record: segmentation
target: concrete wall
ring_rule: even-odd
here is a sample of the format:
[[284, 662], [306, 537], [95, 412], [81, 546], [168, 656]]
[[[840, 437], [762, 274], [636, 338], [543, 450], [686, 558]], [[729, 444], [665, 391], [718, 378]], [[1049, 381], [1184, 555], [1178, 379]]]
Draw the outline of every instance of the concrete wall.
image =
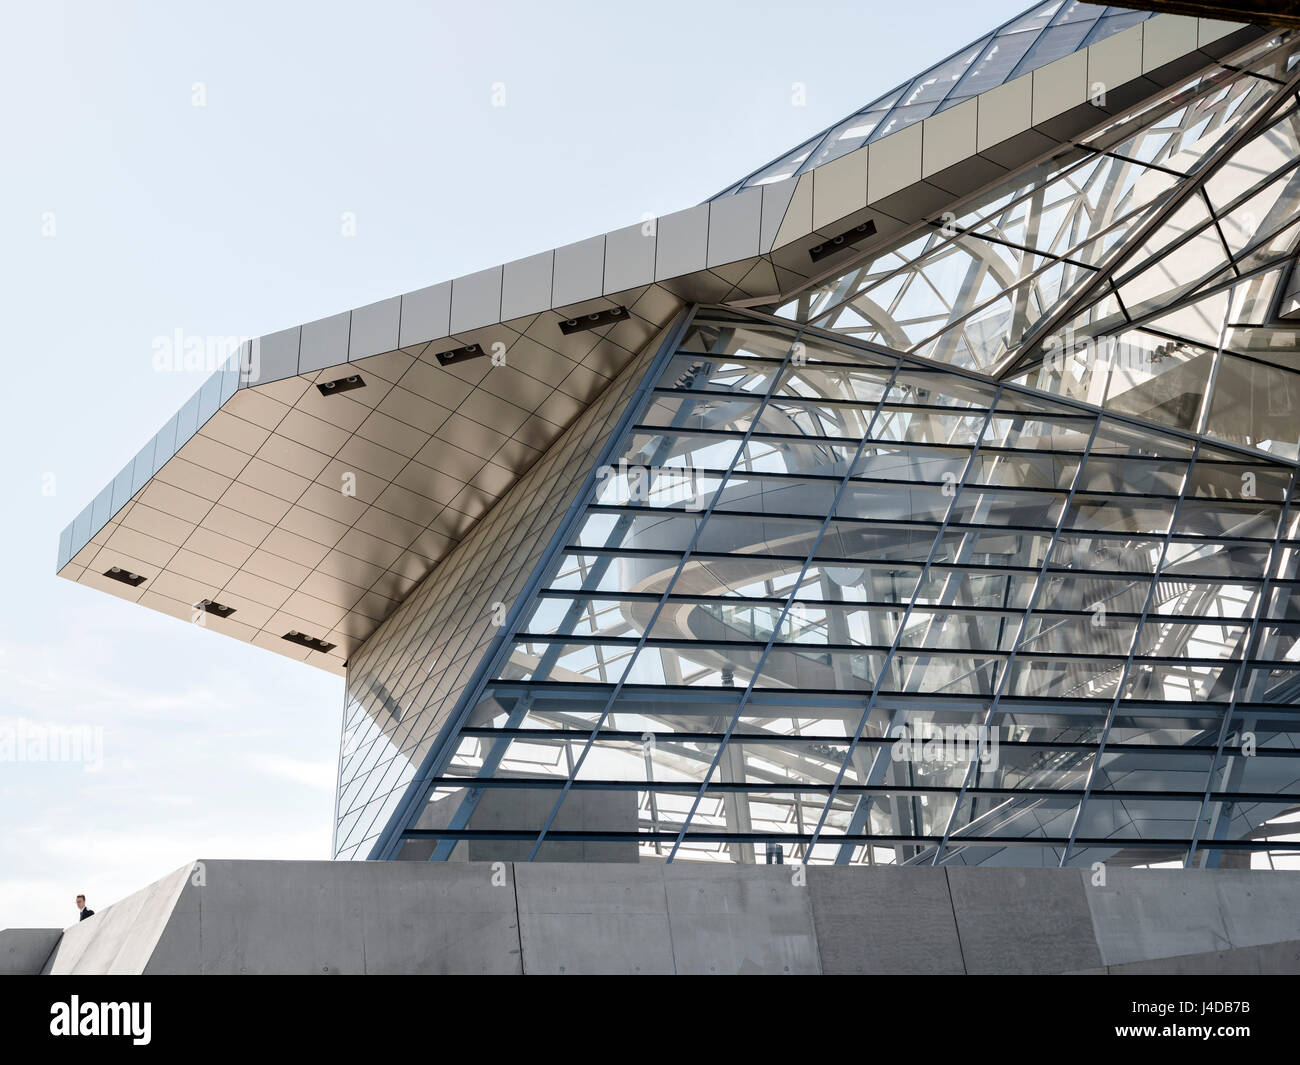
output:
[[239, 861], [199, 861], [176, 905], [175, 914], [143, 971], [152, 974], [207, 973], [519, 973], [520, 965], [512, 867], [503, 863], [494, 884], [490, 866], [454, 864]]
[[54, 974], [83, 973], [109, 974], [142, 972], [149, 960], [162, 933], [176, 918], [176, 902], [187, 881], [190, 867], [186, 866], [65, 930], [57, 947], [48, 960], [44, 972]]
[[59, 943], [63, 933], [61, 928], [17, 928], [0, 931], [0, 975], [24, 975], [41, 973], [49, 957]]
[[[870, 868], [673, 864], [267, 862], [206, 860], [195, 863], [66, 931], [45, 968], [46, 972], [239, 973], [867, 973], [922, 974], [1200, 972], [1300, 973], [1300, 874], [1283, 872], [1110, 870], [1103, 886], [1081, 870], [993, 868]], [[1, 947], [19, 931], [0, 933]]]
[[1275, 975], [1300, 973], [1300, 941], [1288, 942], [1194, 954], [1107, 966], [1104, 971], [1107, 975]]
[[520, 940], [526, 973], [818, 973], [820, 966], [809, 892], [790, 883], [793, 867], [682, 864], [668, 865], [605, 864], [586, 868], [570, 865], [519, 864], [516, 869]]
[[1104, 886], [1087, 886], [1086, 894], [1104, 965], [1114, 966], [1156, 958], [1219, 952], [1236, 948], [1248, 948], [1300, 938], [1300, 877], [1293, 873], [1273, 874], [1247, 870], [1151, 870], [1109, 869]]

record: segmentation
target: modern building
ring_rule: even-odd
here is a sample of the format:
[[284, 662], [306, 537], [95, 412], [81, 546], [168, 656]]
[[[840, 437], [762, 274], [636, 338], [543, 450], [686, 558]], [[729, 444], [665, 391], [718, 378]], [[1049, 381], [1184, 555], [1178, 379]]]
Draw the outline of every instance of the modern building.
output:
[[1300, 847], [1300, 513], [1294, 505], [1300, 448], [1300, 38], [1292, 31], [1048, 0], [698, 206], [247, 343], [72, 522], [59, 542], [59, 575], [344, 677], [334, 856], [373, 859], [897, 865], [1294, 867]]

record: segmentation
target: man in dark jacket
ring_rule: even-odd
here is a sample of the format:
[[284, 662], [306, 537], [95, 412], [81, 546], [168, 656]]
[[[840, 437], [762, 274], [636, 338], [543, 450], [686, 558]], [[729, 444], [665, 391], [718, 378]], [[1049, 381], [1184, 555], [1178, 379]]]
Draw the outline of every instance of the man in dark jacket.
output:
[[84, 920], [94, 915], [94, 911], [86, 907], [84, 894], [78, 894], [76, 897], [76, 904], [80, 913], [79, 920]]

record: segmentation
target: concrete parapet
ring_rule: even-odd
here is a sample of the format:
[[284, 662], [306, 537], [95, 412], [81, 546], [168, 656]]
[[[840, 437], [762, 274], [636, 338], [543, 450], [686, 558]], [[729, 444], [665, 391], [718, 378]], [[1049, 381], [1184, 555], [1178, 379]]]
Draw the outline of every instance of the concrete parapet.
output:
[[93, 973], [292, 973], [643, 974], [658, 973], [807, 974], [1300, 973], [1300, 873], [1237, 870], [1109, 870], [1106, 886], [1094, 886], [1081, 870], [996, 868], [850, 868], [689, 863], [321, 862], [203, 860], [193, 863], [65, 931], [16, 929], [0, 932], [0, 963], [10, 972]]

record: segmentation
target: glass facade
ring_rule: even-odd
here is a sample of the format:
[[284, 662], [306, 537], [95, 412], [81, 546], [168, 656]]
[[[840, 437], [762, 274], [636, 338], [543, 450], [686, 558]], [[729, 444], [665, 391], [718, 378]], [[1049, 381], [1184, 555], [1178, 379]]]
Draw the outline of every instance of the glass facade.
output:
[[1300, 235], [1300, 118], [1295, 91], [1297, 47], [1273, 41], [1246, 69], [1174, 87], [1133, 115], [1125, 115], [1072, 151], [1020, 174], [960, 211], [941, 214], [928, 229], [791, 298], [776, 313], [824, 329], [1165, 425], [1257, 448], [1294, 461], [1300, 441], [1294, 326], [1280, 317]]
[[[1300, 437], [1300, 362], [1289, 300], [1300, 221], [1296, 51], [1277, 40], [1257, 49], [1234, 73], [1174, 87], [1068, 152], [764, 309], [698, 308], [647, 350], [361, 650], [349, 668], [335, 851], [342, 857], [626, 861], [694, 860], [893, 864], [1284, 866], [1300, 851], [1300, 516], [1293, 504]], [[1040, 42], [1078, 5], [1052, 5], [1034, 32]]]

